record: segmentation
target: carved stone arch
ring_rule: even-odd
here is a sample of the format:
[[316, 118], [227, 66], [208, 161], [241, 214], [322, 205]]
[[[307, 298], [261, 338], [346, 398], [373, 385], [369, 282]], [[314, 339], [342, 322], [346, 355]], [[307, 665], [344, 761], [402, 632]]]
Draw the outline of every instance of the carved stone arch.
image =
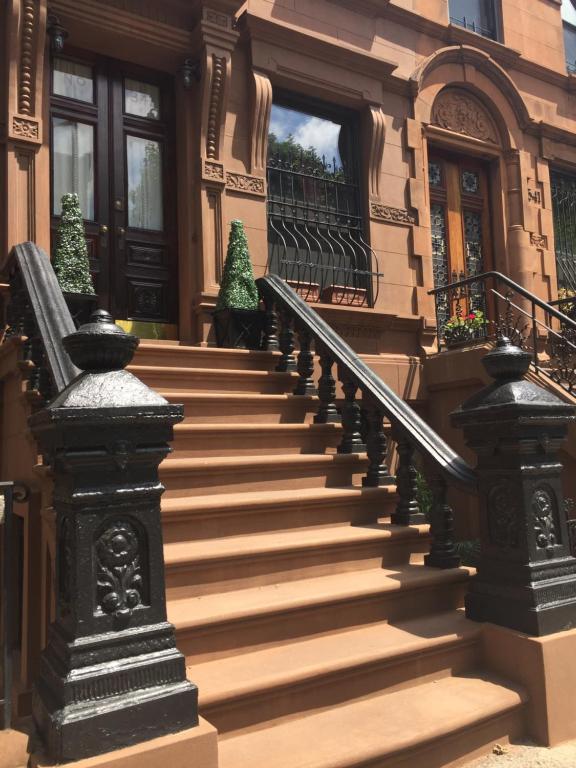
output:
[[416, 94], [414, 113], [417, 120], [425, 124], [431, 124], [433, 106], [440, 92], [448, 85], [453, 88], [461, 88], [475, 95], [478, 101], [482, 104], [499, 130], [503, 148], [507, 150], [517, 149], [520, 144], [520, 135], [533, 123], [522, 97], [516, 86], [505, 70], [486, 53], [470, 46], [450, 46], [436, 52], [422, 62], [412, 76]]

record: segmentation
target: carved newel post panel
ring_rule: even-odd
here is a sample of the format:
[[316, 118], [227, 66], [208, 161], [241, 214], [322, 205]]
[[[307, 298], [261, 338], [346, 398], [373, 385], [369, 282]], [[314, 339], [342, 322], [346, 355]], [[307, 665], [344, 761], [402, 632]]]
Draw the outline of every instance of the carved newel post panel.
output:
[[158, 466], [168, 452], [174, 424], [182, 420], [182, 408], [168, 403], [125, 369], [139, 342], [114, 324], [109, 314], [98, 309], [87, 324], [63, 340], [72, 361], [84, 371], [44, 409], [31, 417], [30, 426], [54, 478], [54, 506], [57, 530], [56, 565], [56, 615], [43, 656], [33, 704], [34, 721], [48, 758], [56, 762], [78, 759], [192, 727], [198, 723], [196, 687], [186, 680], [184, 656], [176, 649], [174, 627], [167, 622], [160, 503], [163, 488], [158, 479]]
[[525, 378], [532, 357], [503, 338], [483, 359], [486, 370], [496, 381], [466, 401], [452, 416], [453, 425], [463, 428], [467, 443], [478, 455], [477, 468], [481, 509], [481, 560], [466, 600], [466, 615], [473, 620], [490, 622], [536, 636], [544, 635], [576, 627], [576, 559], [571, 558], [561, 480], [562, 467], [557, 452], [566, 438], [569, 423], [574, 419], [574, 408]]

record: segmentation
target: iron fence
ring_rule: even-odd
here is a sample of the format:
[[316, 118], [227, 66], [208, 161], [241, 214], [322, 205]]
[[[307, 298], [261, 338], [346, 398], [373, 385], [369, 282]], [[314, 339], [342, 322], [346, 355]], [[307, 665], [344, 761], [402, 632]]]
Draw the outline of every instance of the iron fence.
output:
[[557, 272], [558, 288], [576, 292], [576, 177], [554, 171], [551, 174], [551, 188]]
[[324, 159], [314, 162], [304, 152], [292, 155], [274, 155], [269, 157], [267, 171], [268, 193], [268, 272], [276, 274], [283, 278], [306, 300], [358, 306], [373, 306], [378, 296], [380, 274], [375, 253], [364, 238], [363, 223], [358, 186], [345, 170], [334, 161], [330, 163]]

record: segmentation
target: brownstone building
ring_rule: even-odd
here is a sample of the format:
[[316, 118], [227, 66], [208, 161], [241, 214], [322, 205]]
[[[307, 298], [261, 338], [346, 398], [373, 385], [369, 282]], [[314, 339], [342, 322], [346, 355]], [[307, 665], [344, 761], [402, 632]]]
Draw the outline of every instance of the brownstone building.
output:
[[[397, 395], [411, 404], [452, 447], [473, 456], [449, 421], [451, 411], [489, 380], [478, 364], [487, 344], [439, 352], [438, 337], [455, 309], [455, 297], [429, 291], [494, 270], [505, 275], [543, 303], [555, 302], [561, 289], [576, 293], [576, 4], [569, 0], [210, 0], [6, 0], [0, 10], [4, 54], [0, 64], [0, 232], [4, 264], [13, 246], [31, 240], [50, 253], [65, 192], [79, 193], [98, 302], [122, 327], [143, 339], [133, 371], [176, 402], [210, 392], [215, 371], [250, 367], [241, 357], [211, 357], [212, 321], [231, 220], [244, 222], [256, 276], [279, 274], [334, 328]], [[21, 562], [15, 689], [18, 714], [26, 716], [49, 621], [54, 615], [54, 532], [49, 471], [38, 465], [36, 444], [25, 426], [31, 402], [22, 400], [15, 348], [9, 345], [0, 356], [0, 375], [4, 382], [1, 477], [27, 482], [31, 496], [21, 512]], [[185, 601], [187, 532], [181, 489], [168, 494], [165, 556], [172, 570], [168, 577], [169, 617], [183, 633], [186, 657], [198, 656], [210, 689], [209, 661], [226, 657], [223, 638], [214, 654], [187, 641], [185, 627], [195, 622]], [[257, 479], [217, 482], [235, 456], [252, 456], [249, 432], [267, 419], [243, 413], [239, 404], [235, 419], [246, 424], [220, 458], [216, 440], [201, 423], [225, 423], [222, 415], [201, 417], [187, 439], [205, 440], [206, 455], [221, 459], [206, 496], [215, 500], [196, 512], [205, 519], [238, 488], [254, 495], [239, 503], [265, 506]], [[211, 594], [206, 584], [215, 582], [226, 596], [235, 577], [246, 590], [275, 582], [264, 566], [236, 572], [214, 544], [214, 568], [222, 567], [220, 580], [203, 572], [204, 585], [194, 596]], [[258, 722], [238, 715], [242, 687], [231, 705], [216, 683], [204, 710], [226, 734]], [[545, 339], [552, 322], [543, 308], [521, 295], [514, 300], [534, 324], [534, 354], [546, 356]], [[497, 320], [497, 305], [481, 285], [472, 282], [461, 306]], [[523, 733], [512, 713], [514, 701], [490, 734], [456, 753], [469, 755], [496, 736]], [[568, 403], [574, 403], [570, 362], [555, 381], [529, 374]], [[455, 524], [469, 538], [478, 532], [473, 505]], [[191, 366], [201, 372], [192, 383], [176, 383], [174, 371]], [[556, 736], [536, 734], [548, 743], [576, 735], [568, 726]], [[177, 461], [201, 461], [187, 442]], [[329, 574], [319, 565], [304, 562], [303, 573]], [[573, 467], [573, 435], [562, 456]], [[271, 645], [261, 639], [243, 641], [251, 650]], [[245, 384], [223, 386], [241, 400]], [[199, 538], [210, 539], [217, 527], [205, 523]], [[237, 539], [257, 529], [233, 524]], [[570, 497], [574, 480], [572, 472], [564, 485]], [[271, 559], [278, 544], [262, 544]], [[321, 537], [298, 546], [319, 548]], [[233, 563], [247, 555], [238, 544]], [[279, 481], [272, 492], [288, 492]], [[213, 768], [209, 757], [198, 768]]]

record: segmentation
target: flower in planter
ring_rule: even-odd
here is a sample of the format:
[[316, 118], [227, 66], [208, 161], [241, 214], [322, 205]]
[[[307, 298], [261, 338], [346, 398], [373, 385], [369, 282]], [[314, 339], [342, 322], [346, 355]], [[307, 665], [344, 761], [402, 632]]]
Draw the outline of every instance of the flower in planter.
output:
[[68, 193], [63, 195], [61, 201], [62, 211], [57, 233], [57, 242], [52, 264], [62, 291], [68, 293], [95, 295], [91, 275], [82, 214], [77, 193]]
[[464, 315], [459, 312], [446, 323], [443, 330], [443, 337], [446, 344], [449, 345], [474, 340], [480, 336], [485, 326], [485, 318], [482, 310], [472, 309], [468, 314]]

